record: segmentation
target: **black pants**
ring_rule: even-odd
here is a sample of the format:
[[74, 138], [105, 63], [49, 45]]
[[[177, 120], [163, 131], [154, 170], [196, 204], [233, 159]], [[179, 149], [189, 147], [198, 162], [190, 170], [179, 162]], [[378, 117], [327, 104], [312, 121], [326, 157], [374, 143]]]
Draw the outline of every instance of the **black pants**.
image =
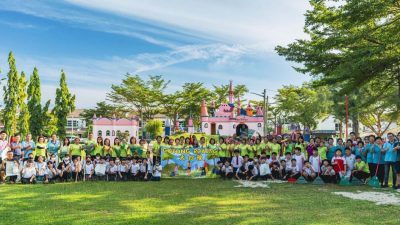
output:
[[326, 183], [335, 183], [337, 182], [336, 177], [336, 175], [320, 175], [321, 179]]
[[16, 182], [17, 176], [16, 175], [14, 176], [8, 176], [9, 182], [11, 182], [15, 183]]
[[354, 177], [362, 181], [366, 181], [364, 180], [367, 179], [370, 175], [369, 173], [362, 171], [354, 171], [352, 177], [351, 175], [350, 181], [351, 181], [353, 177]]
[[265, 174], [267, 175], [259, 176], [260, 178], [260, 180], [264, 180], [273, 179], [272, 174]]
[[385, 170], [385, 165], [372, 163], [370, 163], [368, 164], [370, 171], [370, 175], [371, 177], [375, 176], [375, 172], [376, 173], [376, 177], [377, 176], [380, 183], [383, 184], [384, 180]]
[[234, 172], [229, 172], [226, 174], [224, 174], [224, 179], [232, 179], [234, 174], [232, 173]]
[[280, 179], [281, 177], [280, 176], [280, 172], [277, 170], [272, 170], [271, 172], [273, 177], [275, 178], [273, 179]]

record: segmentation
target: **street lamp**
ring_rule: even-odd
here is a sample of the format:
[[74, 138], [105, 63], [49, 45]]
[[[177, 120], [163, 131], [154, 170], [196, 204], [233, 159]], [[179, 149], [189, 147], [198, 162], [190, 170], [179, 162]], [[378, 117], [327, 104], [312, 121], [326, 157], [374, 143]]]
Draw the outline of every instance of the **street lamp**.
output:
[[253, 94], [259, 96], [263, 98], [264, 109], [263, 111], [264, 127], [264, 136], [266, 136], [268, 132], [267, 122], [268, 118], [268, 96], [266, 94], [266, 90], [265, 88], [261, 94], [257, 93], [250, 92]]

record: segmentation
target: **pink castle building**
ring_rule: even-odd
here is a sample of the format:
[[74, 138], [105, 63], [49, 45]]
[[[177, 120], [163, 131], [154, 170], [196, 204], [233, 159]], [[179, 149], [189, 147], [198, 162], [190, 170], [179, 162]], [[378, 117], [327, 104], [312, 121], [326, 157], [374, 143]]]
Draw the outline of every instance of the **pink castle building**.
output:
[[104, 139], [109, 138], [112, 144], [119, 133], [126, 133], [129, 138], [133, 136], [138, 140], [139, 128], [138, 118], [124, 119], [126, 118], [119, 119], [115, 117], [115, 115], [111, 118], [96, 117], [94, 114], [92, 121], [93, 121], [93, 130], [94, 138], [101, 137]]
[[216, 134], [227, 136], [231, 136], [235, 134], [238, 136], [251, 132], [258, 133], [263, 136], [264, 134], [264, 122], [263, 111], [262, 107], [258, 106], [254, 109], [249, 103], [245, 109], [241, 107], [240, 100], [238, 97], [236, 107], [234, 103], [233, 85], [231, 80], [230, 82], [229, 91], [229, 103], [222, 103], [217, 110], [215, 107], [215, 103], [213, 101], [211, 104], [211, 112], [209, 115], [208, 110], [207, 103], [203, 100], [201, 104], [201, 129], [204, 133], [213, 135]]

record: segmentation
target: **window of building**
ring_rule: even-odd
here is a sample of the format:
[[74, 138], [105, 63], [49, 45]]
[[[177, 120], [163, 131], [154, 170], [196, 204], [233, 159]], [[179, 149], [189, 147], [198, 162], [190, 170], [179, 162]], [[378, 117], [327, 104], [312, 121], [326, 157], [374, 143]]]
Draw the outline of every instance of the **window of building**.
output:
[[107, 130], [106, 132], [106, 136], [110, 136], [110, 130]]
[[205, 123], [204, 126], [204, 128], [208, 128], [208, 123]]
[[221, 130], [223, 129], [223, 126], [222, 125], [218, 125], [218, 129]]
[[121, 131], [119, 129], [117, 132], [117, 136], [121, 136]]
[[102, 131], [100, 129], [98, 132], [98, 137], [102, 137]]
[[263, 125], [260, 123], [258, 123], [258, 127], [261, 127]]

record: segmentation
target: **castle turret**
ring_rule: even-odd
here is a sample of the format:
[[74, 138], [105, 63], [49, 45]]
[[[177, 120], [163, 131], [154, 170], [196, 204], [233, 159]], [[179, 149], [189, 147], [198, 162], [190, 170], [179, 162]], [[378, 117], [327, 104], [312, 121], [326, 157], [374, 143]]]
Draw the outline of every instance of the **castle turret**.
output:
[[246, 115], [250, 117], [254, 116], [253, 115], [253, 111], [254, 111], [251, 105], [249, 104], [251, 103], [249, 103], [246, 109]]
[[188, 133], [194, 133], [194, 129], [193, 122], [191, 115], [190, 116], [188, 122]]
[[237, 115], [238, 117], [241, 113], [241, 106], [240, 99], [238, 96], [237, 101]]
[[233, 83], [231, 79], [229, 87], [229, 104], [233, 104], [233, 100], [234, 96], [233, 91]]
[[210, 116], [208, 114], [207, 104], [205, 100], [203, 100], [201, 104], [201, 117], [206, 117]]
[[256, 111], [256, 116], [259, 117], [263, 117], [263, 111], [261, 106], [257, 106]]

